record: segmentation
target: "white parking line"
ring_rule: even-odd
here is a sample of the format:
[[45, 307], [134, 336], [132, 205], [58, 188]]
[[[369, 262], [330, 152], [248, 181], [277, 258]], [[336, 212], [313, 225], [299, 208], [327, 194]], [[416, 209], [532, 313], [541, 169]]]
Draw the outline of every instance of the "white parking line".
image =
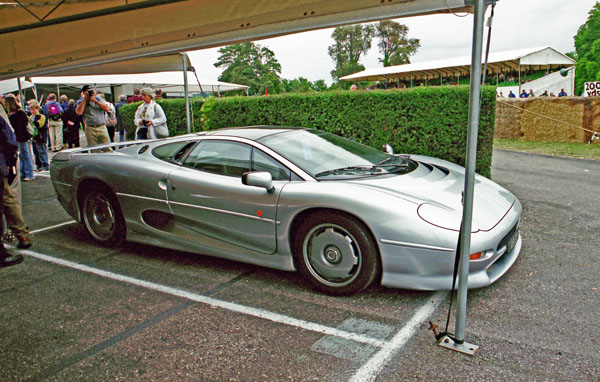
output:
[[48, 262], [78, 270], [106, 278], [127, 283], [148, 289], [184, 298], [209, 305], [209, 306], [222, 308], [227, 310], [252, 316], [291, 326], [327, 335], [335, 336], [349, 340], [378, 347], [387, 347], [385, 341], [355, 333], [345, 331], [323, 325], [302, 320], [272, 312], [220, 300], [179, 289], [158, 284], [103, 270], [61, 259], [45, 255], [29, 250], [21, 250], [20, 253]]
[[30, 231], [30, 234], [34, 234], [50, 230], [75, 223], [77, 222], [74, 220], [73, 220], [63, 223], [62, 223], [52, 226], [36, 230]]
[[439, 291], [434, 294], [424, 306], [417, 310], [409, 322], [396, 334], [392, 340], [387, 343], [376, 353], [371, 358], [371, 359], [360, 368], [348, 382], [366, 382], [373, 381], [377, 376], [383, 367], [407, 342], [413, 335], [418, 327], [432, 314], [449, 292], [443, 291]]

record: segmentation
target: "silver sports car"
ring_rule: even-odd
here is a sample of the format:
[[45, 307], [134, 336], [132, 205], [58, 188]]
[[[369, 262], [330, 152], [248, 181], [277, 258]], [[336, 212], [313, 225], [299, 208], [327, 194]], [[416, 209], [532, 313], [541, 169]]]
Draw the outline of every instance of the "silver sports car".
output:
[[[312, 287], [329, 294], [342, 295], [356, 293], [376, 281], [391, 287], [428, 290], [451, 289], [454, 262], [462, 210], [461, 194], [464, 184], [464, 168], [432, 157], [388, 154], [319, 130], [281, 127], [254, 126], [219, 130], [150, 141], [138, 141], [102, 146], [64, 150], [52, 158], [51, 177], [58, 199], [67, 212], [82, 224], [93, 239], [106, 245], [116, 245], [125, 240], [230, 259], [283, 270], [299, 270]], [[476, 176], [468, 286], [474, 288], [490, 285], [505, 273], [517, 259], [521, 246], [519, 223], [522, 208], [515, 195], [488, 179]]]

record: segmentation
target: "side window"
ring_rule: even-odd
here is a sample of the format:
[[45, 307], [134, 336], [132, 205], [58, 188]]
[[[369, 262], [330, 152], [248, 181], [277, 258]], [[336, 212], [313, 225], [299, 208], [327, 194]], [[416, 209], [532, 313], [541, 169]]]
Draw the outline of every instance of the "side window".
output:
[[159, 159], [169, 162], [175, 163], [179, 161], [189, 150], [195, 143], [195, 141], [192, 142], [188, 141], [184, 141], [182, 142], [176, 142], [163, 145], [159, 146], [152, 150], [152, 154]]
[[266, 171], [271, 173], [273, 180], [290, 180], [291, 175], [291, 171], [274, 159], [260, 150], [255, 148], [253, 149], [252, 166], [252, 171]]
[[237, 177], [241, 177], [244, 172], [248, 172], [250, 167], [250, 157], [251, 149], [248, 145], [237, 142], [214, 140], [203, 140], [193, 149], [184, 162], [182, 166], [216, 174]]

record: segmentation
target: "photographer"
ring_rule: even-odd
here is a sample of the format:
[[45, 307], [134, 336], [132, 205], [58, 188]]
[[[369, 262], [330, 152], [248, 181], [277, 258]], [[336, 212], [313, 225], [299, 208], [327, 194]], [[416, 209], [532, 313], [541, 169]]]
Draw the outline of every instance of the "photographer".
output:
[[105, 113], [109, 111], [109, 107], [100, 97], [96, 96], [94, 88], [90, 85], [84, 85], [82, 89], [82, 97], [78, 102], [75, 110], [78, 115], [83, 115], [85, 123], [85, 134], [88, 147], [97, 145], [110, 143], [106, 124]]

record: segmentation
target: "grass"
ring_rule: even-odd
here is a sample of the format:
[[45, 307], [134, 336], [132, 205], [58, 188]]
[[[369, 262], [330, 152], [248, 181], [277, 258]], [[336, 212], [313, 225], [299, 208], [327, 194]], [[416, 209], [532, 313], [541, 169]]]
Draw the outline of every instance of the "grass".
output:
[[503, 139], [495, 138], [493, 146], [496, 149], [534, 153], [557, 156], [581, 158], [585, 159], [600, 160], [600, 143], [596, 139], [593, 144], [556, 142], [536, 142], [524, 141], [513, 139]]

